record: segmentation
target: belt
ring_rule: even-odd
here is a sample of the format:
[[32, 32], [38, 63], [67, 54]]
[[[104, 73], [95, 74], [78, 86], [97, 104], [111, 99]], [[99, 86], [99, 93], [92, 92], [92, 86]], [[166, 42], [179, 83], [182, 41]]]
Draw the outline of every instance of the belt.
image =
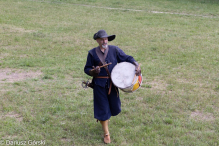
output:
[[[111, 93], [112, 81], [110, 81], [110, 85], [108, 93], [108, 95]], [[108, 76], [98, 76], [94, 78], [106, 78], [106, 79], [111, 77]]]
[[109, 78], [109, 76], [96, 76], [98, 77], [94, 77], [97, 78]]

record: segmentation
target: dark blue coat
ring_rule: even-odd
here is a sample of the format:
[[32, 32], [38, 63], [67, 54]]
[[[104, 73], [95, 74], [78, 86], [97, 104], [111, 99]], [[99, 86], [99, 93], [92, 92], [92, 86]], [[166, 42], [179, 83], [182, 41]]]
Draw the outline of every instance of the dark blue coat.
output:
[[[112, 70], [117, 63], [124, 62], [128, 62], [132, 63], [135, 62], [134, 58], [131, 56], [125, 54], [121, 49], [116, 46], [110, 45], [108, 45], [109, 49], [107, 56], [105, 60], [106, 63], [111, 63], [109, 62], [113, 63], [109, 65], [108, 68], [109, 72], [111, 73]], [[87, 57], [87, 61], [85, 67], [84, 66], [84, 71], [87, 75], [91, 76], [89, 72], [89, 70], [93, 69], [92, 66], [99, 66], [100, 60], [97, 55], [95, 49], [96, 48], [94, 48], [90, 50]], [[94, 84], [98, 85], [104, 88], [107, 81], [107, 79], [98, 78], [94, 78]], [[105, 68], [101, 68], [101, 70], [98, 76], [108, 76], [106, 71]]]
[[[121, 102], [119, 96], [119, 92], [117, 88], [113, 85], [112, 86], [111, 91], [109, 95], [108, 94], [110, 83], [110, 79], [102, 78], [93, 78], [93, 82], [94, 86], [93, 90], [94, 100], [94, 118], [98, 119], [99, 120], [104, 121], [108, 119], [112, 116], [114, 116], [118, 115], [121, 111]], [[113, 63], [108, 66], [109, 73], [110, 71], [110, 74], [112, 70], [117, 63], [124, 62], [124, 61], [132, 63], [135, 62], [134, 58], [131, 56], [125, 54], [121, 49], [116, 46], [109, 45], [108, 47], [109, 47], [108, 53], [105, 60], [106, 63]], [[86, 64], [84, 68], [84, 72], [88, 75], [91, 76], [89, 72], [89, 70], [93, 69], [92, 66], [97, 67], [95, 66], [100, 66], [100, 62], [101, 62], [97, 55], [95, 49], [97, 48], [94, 48], [89, 51]], [[108, 75], [104, 67], [100, 69], [100, 72], [98, 76], [108, 76]]]

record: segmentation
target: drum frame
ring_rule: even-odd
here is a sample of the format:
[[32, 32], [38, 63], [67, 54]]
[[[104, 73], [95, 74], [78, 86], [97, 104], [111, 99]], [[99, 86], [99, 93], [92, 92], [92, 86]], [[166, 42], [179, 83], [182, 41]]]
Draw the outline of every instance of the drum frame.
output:
[[[127, 63], [133, 65], [133, 66], [130, 67], [133, 68], [133, 73], [131, 74], [135, 74], [134, 71], [135, 71], [134, 68], [135, 68], [134, 65], [132, 63], [126, 62], [122, 62], [118, 64], [117, 64], [113, 69], [111, 73], [111, 80], [115, 86], [122, 90], [124, 92], [126, 92], [131, 93], [136, 91], [141, 87], [142, 83], [142, 74], [139, 76], [134, 75], [133, 79], [132, 79], [133, 81], [128, 85], [131, 85], [126, 87], [122, 87], [118, 84], [117, 83], [116, 79], [115, 81], [117, 74], [118, 76], [119, 71], [118, 73], [118, 67], [120, 67], [122, 63], [126, 63], [125, 66]], [[115, 79], [114, 77], [115, 75]]]
[[[134, 78], [134, 82], [132, 83], [133, 84], [125, 88], [123, 88], [119, 87], [121, 88], [117, 87], [120, 89], [125, 92], [131, 93], [136, 91], [141, 87], [143, 79], [142, 77], [142, 73], [140, 76], [141, 76], [141, 82], [139, 82], [139, 76], [135, 76]], [[133, 89], [135, 85], [138, 85], [137, 89], [133, 90], [135, 89]]]

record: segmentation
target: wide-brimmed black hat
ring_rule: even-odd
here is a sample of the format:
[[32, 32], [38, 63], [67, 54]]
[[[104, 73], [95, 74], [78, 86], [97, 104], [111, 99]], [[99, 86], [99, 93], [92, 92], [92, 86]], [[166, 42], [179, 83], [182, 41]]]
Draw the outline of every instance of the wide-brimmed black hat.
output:
[[108, 38], [108, 41], [111, 41], [115, 39], [116, 35], [110, 35], [108, 36], [105, 30], [99, 30], [98, 32], [94, 34], [93, 39], [95, 40], [99, 38]]

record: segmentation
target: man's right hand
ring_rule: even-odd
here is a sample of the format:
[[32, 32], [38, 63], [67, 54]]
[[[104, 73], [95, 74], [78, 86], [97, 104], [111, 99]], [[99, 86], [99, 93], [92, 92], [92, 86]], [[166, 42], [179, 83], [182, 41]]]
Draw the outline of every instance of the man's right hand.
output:
[[89, 71], [91, 76], [95, 76], [94, 77], [98, 76], [98, 75], [100, 72], [100, 67], [98, 66], [95, 67], [93, 66], [92, 65], [93, 69]]

